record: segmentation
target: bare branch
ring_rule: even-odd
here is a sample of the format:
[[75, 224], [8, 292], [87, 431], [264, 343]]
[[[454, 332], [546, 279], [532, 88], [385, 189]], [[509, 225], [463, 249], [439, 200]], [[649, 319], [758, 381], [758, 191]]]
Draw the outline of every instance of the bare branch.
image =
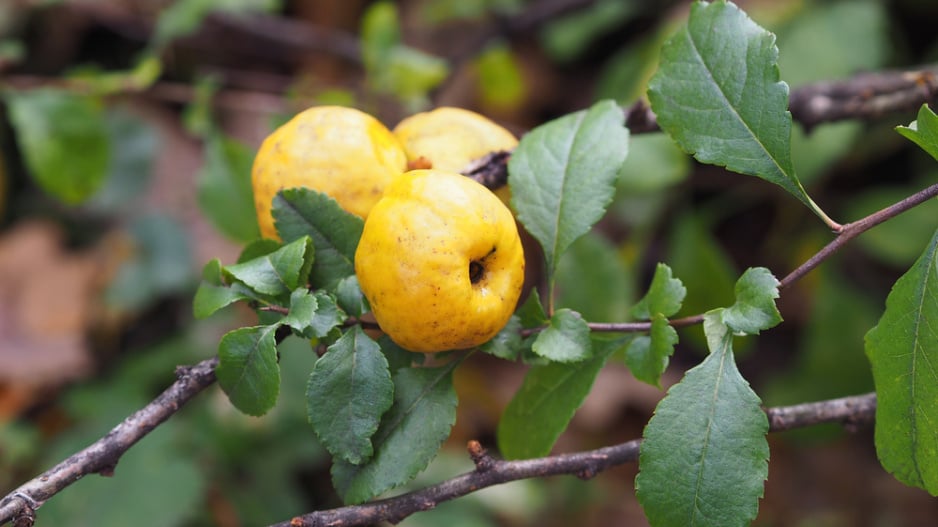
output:
[[[431, 509], [442, 503], [488, 487], [517, 480], [558, 475], [575, 475], [586, 480], [609, 468], [638, 461], [641, 440], [635, 439], [623, 443], [595, 450], [517, 461], [498, 460], [488, 455], [476, 441], [469, 441], [468, 451], [476, 466], [474, 470], [433, 486], [394, 497], [373, 502], [310, 513], [271, 527], [348, 527], [369, 525], [382, 521], [397, 523], [414, 513]], [[852, 428], [871, 423], [874, 419], [876, 403], [875, 394], [862, 395], [785, 407], [766, 409], [770, 431], [775, 432], [827, 423], [840, 423]]]
[[925, 103], [934, 102], [938, 93], [938, 67], [933, 66], [906, 71], [891, 71], [859, 74], [847, 80], [817, 83], [793, 90], [790, 100], [790, 110], [794, 119], [799, 122], [808, 130], [821, 123], [850, 119], [875, 119], [892, 112], [913, 110]]
[[854, 222], [843, 225], [841, 230], [837, 237], [822, 249], [780, 281], [780, 288], [787, 287], [815, 268], [822, 262], [831, 256], [848, 242], [860, 234], [918, 205], [938, 196], [938, 184], [926, 188], [919, 192], [901, 201]]
[[36, 509], [54, 495], [86, 475], [97, 473], [106, 476], [112, 475], [120, 458], [128, 449], [175, 413], [187, 402], [215, 381], [214, 369], [218, 362], [217, 357], [203, 361], [193, 366], [176, 368], [177, 381], [150, 403], [130, 416], [93, 444], [71, 456], [37, 477], [23, 484], [0, 501], [0, 525], [14, 520], [18, 525], [21, 520], [30, 525]]

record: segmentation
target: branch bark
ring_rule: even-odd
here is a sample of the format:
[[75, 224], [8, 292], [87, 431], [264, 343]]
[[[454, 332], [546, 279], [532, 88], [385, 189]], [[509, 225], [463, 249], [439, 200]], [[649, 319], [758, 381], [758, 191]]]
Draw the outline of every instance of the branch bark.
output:
[[106, 476], [112, 476], [119, 460], [128, 449], [174, 414], [190, 399], [215, 382], [214, 369], [218, 362], [218, 358], [211, 358], [192, 366], [176, 368], [177, 381], [150, 403], [124, 420], [99, 440], [56, 465], [39, 476], [23, 484], [0, 501], [0, 525], [13, 521], [17, 525], [31, 525], [37, 508], [54, 495], [86, 475], [97, 473]]
[[[873, 120], [890, 113], [914, 110], [923, 104], [938, 102], [938, 66], [930, 65], [907, 70], [859, 74], [846, 80], [821, 82], [796, 88], [791, 93], [789, 107], [793, 120], [809, 130], [821, 123], [848, 120]], [[507, 163], [509, 154], [484, 158], [472, 166], [472, 172], [465, 174], [492, 188], [497, 188], [507, 183]], [[640, 100], [623, 110], [625, 114], [625, 124], [633, 134], [656, 132], [660, 130], [655, 115], [644, 100]]]
[[[315, 512], [293, 518], [289, 521], [275, 524], [270, 527], [343, 527], [364, 526], [383, 521], [397, 523], [414, 513], [431, 509], [442, 503], [491, 486], [523, 479], [560, 475], [575, 475], [583, 479], [588, 479], [609, 468], [638, 461], [641, 440], [635, 439], [620, 444], [589, 451], [516, 461], [506, 461], [493, 458], [475, 441], [470, 441], [468, 446], [469, 454], [476, 466], [475, 470], [426, 488], [390, 498], [362, 504]], [[874, 418], [876, 405], [875, 393], [784, 407], [770, 408], [766, 410], [770, 431], [777, 432], [827, 423], [840, 423], [852, 429], [871, 424]]]

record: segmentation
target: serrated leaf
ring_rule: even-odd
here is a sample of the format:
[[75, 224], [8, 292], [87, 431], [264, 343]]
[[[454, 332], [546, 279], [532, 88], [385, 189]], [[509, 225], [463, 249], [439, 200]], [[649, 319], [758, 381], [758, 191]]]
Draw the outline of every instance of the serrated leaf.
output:
[[243, 263], [274, 252], [283, 246], [282, 242], [266, 238], [260, 238], [250, 242], [243, 247], [237, 259], [236, 263]]
[[637, 379], [660, 388], [660, 378], [669, 364], [669, 357], [673, 354], [674, 348], [678, 341], [678, 336], [676, 331], [669, 323], [665, 316], [659, 313], [653, 316], [649, 335], [637, 337], [630, 343], [625, 356], [625, 363]]
[[541, 302], [537, 288], [532, 288], [524, 303], [517, 309], [516, 314], [518, 316], [523, 328], [535, 328], [543, 325], [547, 323], [549, 319]]
[[347, 313], [355, 317], [359, 317], [370, 309], [367, 300], [361, 290], [357, 277], [353, 274], [342, 279], [336, 284], [335, 291], [337, 301], [339, 306]]
[[503, 456], [509, 459], [523, 459], [544, 456], [550, 453], [552, 447], [588, 394], [596, 377], [611, 354], [620, 348], [623, 341], [595, 341], [596, 350], [592, 358], [572, 364], [553, 363], [540, 366], [533, 366], [528, 372], [523, 383], [505, 409], [497, 429], [498, 446]]
[[800, 200], [826, 221], [831, 222], [810, 198], [796, 176], [791, 158], [791, 117], [788, 111], [788, 85], [779, 80], [778, 53], [774, 35], [759, 26], [734, 4], [722, 0], [713, 3], [697, 2], [692, 3], [688, 24], [666, 43], [661, 52], [659, 70], [650, 81], [648, 96], [660, 126], [688, 152], [701, 162], [723, 166], [730, 170], [759, 177], [780, 186]]
[[193, 315], [199, 319], [205, 318], [211, 315], [217, 311], [231, 304], [241, 300], [246, 300], [250, 298], [237, 289], [222, 285], [216, 285], [206, 282], [202, 282], [196, 292], [193, 302]]
[[520, 319], [517, 315], [513, 315], [505, 326], [491, 339], [479, 348], [482, 351], [491, 355], [507, 360], [515, 360], [519, 355], [522, 345], [522, 340], [521, 333], [522, 327]]
[[274, 296], [286, 294], [301, 286], [306, 284], [314, 252], [311, 240], [306, 236], [287, 244], [275, 251], [245, 262], [227, 266], [225, 271], [250, 288], [262, 294]]
[[603, 215], [614, 195], [616, 176], [627, 155], [629, 131], [624, 127], [624, 113], [612, 100], [597, 102], [587, 110], [573, 113], [539, 126], [524, 136], [509, 161], [509, 184], [513, 190], [512, 204], [517, 212], [518, 218], [543, 247], [548, 265], [548, 276], [552, 276], [560, 257], [573, 241], [588, 231]]
[[286, 324], [299, 334], [304, 334], [310, 327], [319, 306], [317, 299], [307, 288], [302, 287], [295, 290], [291, 293], [288, 314], [282, 319], [282, 323]]
[[219, 363], [215, 370], [219, 385], [224, 390], [232, 404], [241, 411], [249, 415], [258, 416], [263, 415], [275, 405], [279, 393], [280, 383], [280, 372], [277, 359], [275, 335], [278, 325], [269, 325], [240, 328], [223, 335], [219, 345]]
[[551, 318], [547, 327], [541, 331], [532, 345], [532, 349], [535, 354], [556, 362], [574, 362], [583, 360], [591, 356], [592, 350], [590, 335], [590, 330], [585, 320], [577, 313], [571, 310], [563, 308], [557, 310]]
[[416, 363], [419, 364], [423, 362], [423, 354], [411, 352], [393, 342], [389, 336], [382, 334], [377, 341], [389, 364], [389, 368], [391, 372], [395, 372], [401, 368], [410, 367]]
[[938, 161], [938, 116], [929, 108], [927, 104], [923, 104], [918, 113], [916, 121], [914, 121], [908, 126], [900, 126], [896, 127], [896, 131], [908, 139], [912, 141]]
[[11, 92], [6, 95], [11, 121], [28, 168], [41, 188], [67, 205], [76, 205], [91, 197], [102, 185], [108, 172], [110, 155], [109, 137], [102, 105], [99, 100], [53, 89], [39, 89], [23, 92]]
[[734, 333], [756, 335], [762, 330], [772, 328], [783, 320], [775, 304], [775, 300], [779, 297], [778, 287], [780, 283], [767, 268], [749, 268], [737, 281], [735, 288], [736, 300], [733, 306], [727, 308], [722, 311], [722, 322], [728, 326]]
[[886, 301], [886, 309], [878, 324], [866, 335], [866, 351], [871, 363], [877, 395], [875, 440], [878, 457], [884, 468], [904, 483], [924, 489], [933, 495], [938, 495], [938, 368], [938, 292], [938, 230], [921, 256], [894, 285]]
[[671, 268], [660, 262], [657, 267], [647, 293], [632, 309], [632, 315], [641, 320], [651, 320], [655, 314], [660, 314], [666, 317], [672, 316], [679, 311], [687, 291], [679, 279], [673, 278]]
[[278, 233], [284, 241], [292, 241], [305, 236], [311, 237], [316, 250], [316, 257], [310, 277], [313, 284], [320, 287], [329, 287], [339, 280], [354, 274], [354, 256], [363, 228], [362, 219], [343, 210], [333, 198], [308, 188], [294, 188], [280, 191], [274, 199], [272, 213]]
[[457, 397], [452, 385], [452, 372], [457, 363], [453, 363], [437, 368], [403, 368], [394, 373], [394, 404], [384, 417], [378, 431], [372, 441], [375, 452], [374, 457], [364, 464], [355, 465], [339, 460], [332, 467], [333, 484], [346, 503], [360, 503], [409, 481], [429, 464], [450, 432], [456, 417]]
[[359, 464], [369, 459], [373, 453], [371, 438], [377, 430], [382, 416], [392, 405], [394, 388], [388, 368], [388, 363], [377, 344], [357, 326], [343, 334], [316, 363], [310, 376], [307, 392], [307, 405], [309, 421], [320, 440], [329, 452], [339, 460], [355, 464]]
[[256, 214], [245, 214], [254, 207], [253, 194], [251, 183], [251, 168], [254, 156], [253, 152], [241, 143], [218, 133], [211, 133], [208, 138], [205, 148], [205, 163], [197, 177], [197, 196], [200, 209], [218, 230], [235, 241], [246, 242], [256, 239], [260, 236]]
[[340, 325], [347, 319], [347, 315], [337, 304], [335, 299], [327, 293], [320, 291], [316, 291], [314, 295], [317, 305], [316, 310], [310, 322], [309, 328], [313, 337], [322, 338], [328, 335], [332, 330]]
[[732, 335], [719, 320], [718, 314], [710, 314], [706, 317], [715, 322], [714, 332], [708, 334], [717, 345], [702, 363], [688, 371], [682, 381], [671, 388], [645, 429], [636, 481], [637, 496], [651, 524], [657, 527], [720, 527], [747, 526], [756, 516], [768, 469], [769, 448], [765, 436], [768, 431], [768, 421], [760, 406], [761, 401], [738, 372], [732, 350]]

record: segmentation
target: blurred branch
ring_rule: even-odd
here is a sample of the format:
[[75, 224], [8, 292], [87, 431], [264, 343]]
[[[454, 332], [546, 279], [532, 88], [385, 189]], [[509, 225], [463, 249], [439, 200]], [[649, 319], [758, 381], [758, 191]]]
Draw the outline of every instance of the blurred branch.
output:
[[112, 475], [121, 456], [138, 441], [174, 414], [187, 402], [215, 381], [214, 369], [218, 361], [216, 357], [188, 367], [178, 367], [176, 373], [177, 381], [150, 403], [130, 416], [93, 444], [66, 459], [37, 477], [25, 483], [0, 500], [0, 525], [13, 521], [15, 526], [32, 525], [36, 510], [47, 500], [84, 476], [97, 473], [106, 476]]
[[[414, 513], [431, 509], [442, 503], [495, 485], [523, 479], [562, 475], [574, 475], [583, 479], [588, 479], [609, 468], [638, 461], [641, 440], [635, 439], [620, 444], [594, 450], [518, 461], [507, 461], [493, 458], [475, 440], [468, 443], [469, 454], [476, 466], [474, 470], [432, 486], [398, 496], [368, 503], [315, 512], [294, 518], [289, 521], [276, 524], [271, 527], [317, 527], [338, 526], [347, 527], [371, 525], [383, 521], [397, 523]], [[770, 432], [775, 432], [807, 427], [825, 423], [840, 423], [851, 429], [871, 424], [874, 420], [876, 404], [875, 393], [783, 407], [766, 409]]]
[[874, 119], [893, 112], [915, 110], [924, 103], [935, 102], [938, 95], [938, 67], [932, 66], [919, 69], [904, 71], [891, 71], [859, 74], [849, 79], [840, 81], [820, 82], [793, 90], [790, 99], [790, 110], [794, 119], [800, 123], [808, 130], [821, 123], [850, 119]]
[[[872, 120], [891, 113], [912, 111], [924, 104], [938, 102], [938, 66], [927, 66], [909, 70], [860, 74], [842, 81], [827, 81], [803, 86], [792, 90], [789, 105], [793, 120], [800, 123], [807, 131], [819, 124], [847, 120]], [[625, 126], [634, 134], [656, 132], [660, 130], [655, 116], [645, 100], [640, 100], [625, 109]], [[504, 185], [507, 180], [507, 159], [511, 156], [504, 155], [490, 158], [487, 163], [475, 163], [473, 174], [467, 174], [492, 188]]]

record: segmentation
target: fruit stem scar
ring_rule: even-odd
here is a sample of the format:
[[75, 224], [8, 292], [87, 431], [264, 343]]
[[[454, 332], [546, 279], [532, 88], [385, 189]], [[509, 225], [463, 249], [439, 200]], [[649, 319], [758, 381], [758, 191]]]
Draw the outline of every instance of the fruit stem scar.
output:
[[476, 284], [481, 280], [484, 275], [485, 270], [482, 264], [478, 261], [472, 260], [469, 264], [469, 276], [471, 284]]
[[495, 252], [496, 248], [494, 246], [491, 251], [482, 258], [478, 260], [472, 260], [469, 264], [469, 277], [472, 284], [478, 283], [484, 276], [485, 272], [485, 268], [482, 262], [483, 262]]

